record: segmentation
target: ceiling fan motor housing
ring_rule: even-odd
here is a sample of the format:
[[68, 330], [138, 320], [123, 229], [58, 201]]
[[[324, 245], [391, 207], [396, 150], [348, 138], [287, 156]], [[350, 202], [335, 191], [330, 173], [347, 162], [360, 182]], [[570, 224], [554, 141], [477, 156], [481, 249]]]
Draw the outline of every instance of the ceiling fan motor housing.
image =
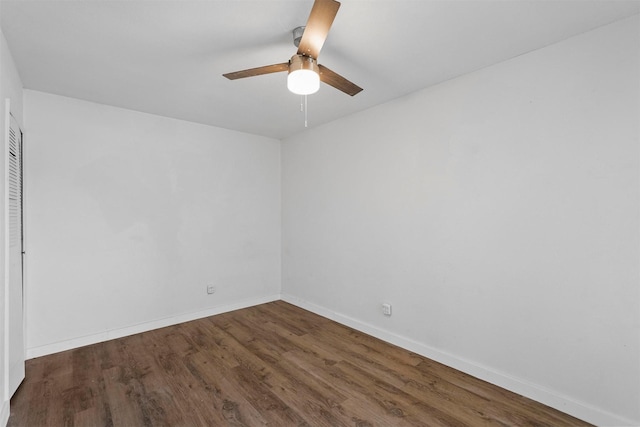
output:
[[313, 71], [319, 74], [319, 69], [317, 63], [315, 59], [308, 56], [296, 54], [291, 57], [289, 64], [289, 73], [298, 70], [308, 70]]

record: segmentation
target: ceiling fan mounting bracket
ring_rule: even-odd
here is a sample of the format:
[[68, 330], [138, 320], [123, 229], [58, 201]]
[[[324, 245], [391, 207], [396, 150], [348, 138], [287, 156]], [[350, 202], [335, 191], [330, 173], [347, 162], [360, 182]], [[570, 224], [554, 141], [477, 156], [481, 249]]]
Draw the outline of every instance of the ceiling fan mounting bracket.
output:
[[300, 41], [306, 27], [304, 26], [300, 26], [298, 27], [297, 27], [292, 30], [293, 40], [295, 47], [299, 47]]

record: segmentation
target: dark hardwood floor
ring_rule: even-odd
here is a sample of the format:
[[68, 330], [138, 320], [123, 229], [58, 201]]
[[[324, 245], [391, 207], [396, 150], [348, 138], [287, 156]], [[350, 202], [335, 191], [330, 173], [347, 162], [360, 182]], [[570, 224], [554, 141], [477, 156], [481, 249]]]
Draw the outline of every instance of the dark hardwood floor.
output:
[[10, 426], [330, 426], [584, 426], [588, 424], [545, 406], [281, 301], [240, 310], [26, 361], [26, 380], [11, 400]]

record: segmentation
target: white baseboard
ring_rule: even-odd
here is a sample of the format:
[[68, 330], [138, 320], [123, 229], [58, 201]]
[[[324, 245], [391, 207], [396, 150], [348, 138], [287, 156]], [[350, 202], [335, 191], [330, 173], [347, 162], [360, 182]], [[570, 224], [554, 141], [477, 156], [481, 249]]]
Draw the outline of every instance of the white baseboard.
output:
[[2, 402], [2, 406], [0, 409], [0, 426], [4, 427], [7, 425], [10, 413], [10, 402], [9, 400]]
[[638, 423], [632, 421], [576, 400], [538, 385], [477, 364], [473, 362], [439, 350], [413, 340], [366, 323], [288, 294], [282, 294], [281, 299], [292, 304], [352, 328], [423, 356], [493, 384], [529, 398], [588, 422], [600, 426], [638, 426]]
[[279, 300], [280, 294], [261, 297], [244, 300], [233, 303], [214, 307], [208, 309], [195, 312], [182, 314], [170, 317], [142, 323], [131, 326], [63, 341], [27, 349], [25, 358], [29, 359], [85, 346], [114, 339], [190, 321], [215, 315], [274, 301]]

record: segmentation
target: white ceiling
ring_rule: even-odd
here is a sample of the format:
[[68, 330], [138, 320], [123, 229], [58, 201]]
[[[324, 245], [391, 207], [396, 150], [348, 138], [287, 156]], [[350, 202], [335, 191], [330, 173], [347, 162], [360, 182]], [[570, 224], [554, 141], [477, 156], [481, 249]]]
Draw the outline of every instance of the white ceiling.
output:
[[[306, 23], [313, 0], [224, 0], [194, 1], [142, 0], [132, 1], [96, 0], [0, 0], [0, 23], [24, 84], [27, 88], [210, 125], [278, 138], [284, 138], [304, 130], [304, 118], [300, 110], [300, 98], [286, 90], [286, 72], [233, 81], [223, 78], [222, 73], [287, 61], [296, 50], [292, 42], [291, 29]], [[640, 0], [514, 0], [508, 1], [412, 0], [343, 0], [318, 61], [365, 89], [353, 98], [325, 85], [308, 99], [309, 127], [313, 127], [472, 71], [494, 64], [640, 12]]]

